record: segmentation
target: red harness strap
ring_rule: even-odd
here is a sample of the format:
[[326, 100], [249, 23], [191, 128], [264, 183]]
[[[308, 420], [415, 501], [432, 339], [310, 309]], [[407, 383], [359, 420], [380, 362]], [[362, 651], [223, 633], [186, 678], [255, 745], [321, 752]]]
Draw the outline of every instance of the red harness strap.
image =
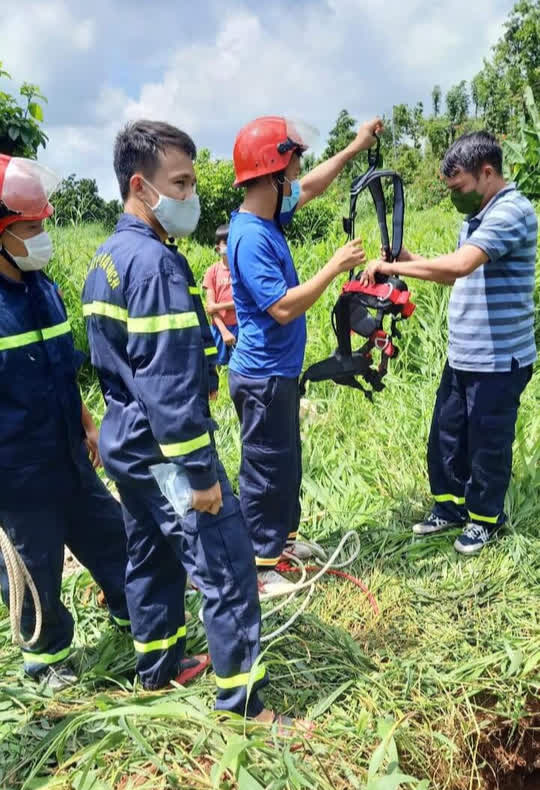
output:
[[363, 285], [357, 280], [351, 280], [344, 284], [342, 291], [344, 293], [351, 292], [362, 293], [379, 298], [382, 301], [389, 301], [394, 304], [406, 306], [411, 305], [412, 308], [406, 317], [413, 313], [415, 305], [409, 301], [411, 295], [409, 291], [402, 291], [393, 287], [391, 283], [383, 283], [371, 285]]

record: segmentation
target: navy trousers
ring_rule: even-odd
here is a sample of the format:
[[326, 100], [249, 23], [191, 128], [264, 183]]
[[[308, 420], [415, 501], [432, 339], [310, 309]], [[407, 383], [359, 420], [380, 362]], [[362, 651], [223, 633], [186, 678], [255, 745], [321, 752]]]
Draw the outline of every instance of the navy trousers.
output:
[[264, 709], [257, 692], [267, 683], [266, 671], [262, 665], [251, 672], [260, 651], [260, 611], [253, 551], [238, 504], [222, 466], [217, 464], [224, 505], [217, 516], [190, 510], [184, 519], [180, 520], [152, 480], [134, 485], [119, 485], [128, 540], [128, 563], [126, 590], [137, 659], [137, 672], [145, 688], [154, 689], [167, 685], [178, 673], [184, 653], [186, 632], [184, 606], [186, 571], [202, 593], [204, 622], [218, 690], [216, 708], [254, 716]]
[[[125, 532], [120, 507], [97, 476], [88, 459], [86, 448], [82, 444], [77, 465], [68, 455], [51, 460], [48, 466], [36, 465], [3, 476], [2, 485], [9, 485], [9, 499], [2, 497], [0, 503], [0, 523], [21, 555], [37, 587], [43, 614], [43, 622], [40, 639], [32, 648], [22, 651], [26, 673], [35, 676], [48, 666], [63, 660], [69, 655], [74, 628], [72, 616], [60, 599], [65, 544], [90, 572], [105, 594], [112, 618], [121, 626], [129, 626], [124, 584], [127, 560]], [[27, 592], [23, 606], [22, 629], [27, 639], [33, 633], [35, 618], [31, 597]], [[0, 553], [0, 578], [3, 598], [7, 605], [9, 599], [9, 589], [4, 561]]]
[[229, 374], [230, 391], [241, 425], [242, 454], [239, 481], [241, 507], [254, 548], [256, 565], [261, 570], [275, 567], [288, 540], [295, 540], [300, 520], [300, 491], [302, 475], [298, 380], [276, 376], [258, 379], [243, 376], [230, 369]]
[[509, 484], [512, 466], [512, 446], [515, 434], [515, 427], [521, 395], [532, 375], [532, 365], [520, 368], [515, 360], [510, 372], [477, 373], [455, 370], [446, 363], [436, 400], [428, 446], [428, 465], [430, 485], [435, 502], [434, 514], [451, 521], [469, 521], [493, 527], [504, 522], [504, 499]]

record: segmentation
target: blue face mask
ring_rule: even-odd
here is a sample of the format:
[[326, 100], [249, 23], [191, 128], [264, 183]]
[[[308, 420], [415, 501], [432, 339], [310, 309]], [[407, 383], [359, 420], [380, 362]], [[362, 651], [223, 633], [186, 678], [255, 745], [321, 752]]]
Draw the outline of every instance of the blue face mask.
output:
[[288, 224], [293, 220], [294, 213], [300, 198], [301, 187], [299, 179], [293, 181], [289, 181], [291, 188], [291, 194], [287, 196], [283, 196], [280, 214], [280, 221], [282, 225]]

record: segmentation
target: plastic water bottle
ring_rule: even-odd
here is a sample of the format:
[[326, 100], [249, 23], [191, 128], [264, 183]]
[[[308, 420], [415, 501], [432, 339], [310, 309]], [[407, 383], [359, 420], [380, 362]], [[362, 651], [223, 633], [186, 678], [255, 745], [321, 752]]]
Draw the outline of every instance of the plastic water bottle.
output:
[[179, 517], [183, 518], [191, 508], [192, 502], [192, 490], [186, 475], [178, 465], [171, 463], [159, 463], [149, 467], [162, 493], [172, 506]]

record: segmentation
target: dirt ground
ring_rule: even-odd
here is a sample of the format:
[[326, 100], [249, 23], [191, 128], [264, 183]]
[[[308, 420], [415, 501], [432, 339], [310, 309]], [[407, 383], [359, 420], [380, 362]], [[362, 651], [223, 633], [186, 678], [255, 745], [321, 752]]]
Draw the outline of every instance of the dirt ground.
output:
[[477, 753], [490, 767], [484, 770], [485, 787], [489, 790], [540, 790], [540, 699], [531, 699], [527, 707], [527, 713], [516, 723], [493, 716], [493, 720], [490, 726], [484, 730]]

